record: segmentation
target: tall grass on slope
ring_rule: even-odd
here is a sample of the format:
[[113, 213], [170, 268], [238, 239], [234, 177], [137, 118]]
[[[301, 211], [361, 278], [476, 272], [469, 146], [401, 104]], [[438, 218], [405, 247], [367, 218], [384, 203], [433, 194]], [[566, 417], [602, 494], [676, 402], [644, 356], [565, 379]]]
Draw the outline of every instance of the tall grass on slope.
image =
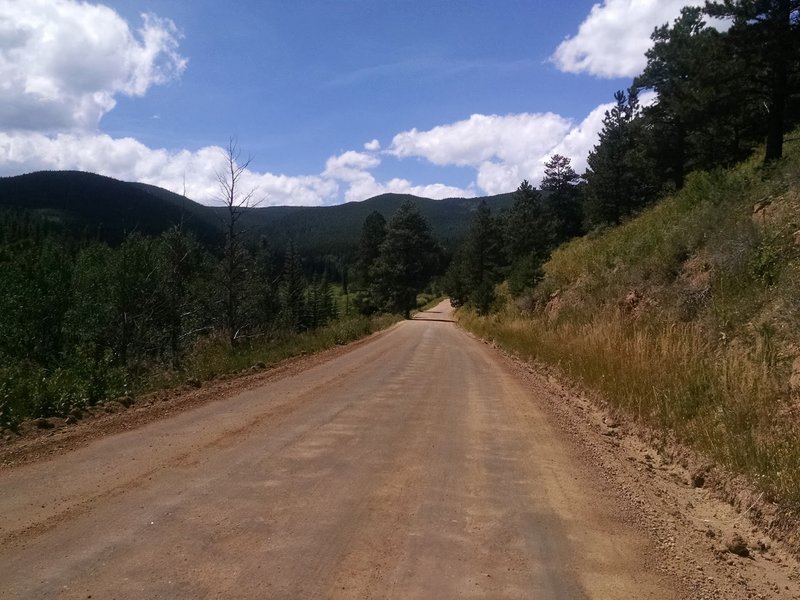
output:
[[459, 317], [461, 325], [482, 337], [491, 339], [523, 358], [557, 366], [568, 376], [600, 392], [618, 409], [650, 425], [674, 432], [679, 439], [735, 470], [753, 477], [774, 497], [800, 503], [800, 441], [797, 435], [797, 424], [787, 418], [787, 403], [777, 394], [774, 374], [746, 352], [732, 348], [721, 352], [709, 342], [705, 331], [692, 323], [680, 323], [669, 326], [640, 328], [631, 325], [618, 315], [609, 315], [587, 323], [563, 324], [553, 327], [544, 320], [524, 317], [479, 317], [473, 312], [462, 312]]
[[762, 171], [754, 160], [728, 172], [694, 173], [683, 190], [624, 225], [576, 241], [557, 250], [544, 268], [545, 277], [531, 296], [532, 311], [523, 315], [510, 301], [501, 314], [483, 318], [463, 310], [460, 323], [477, 334], [492, 339], [520, 356], [556, 365], [568, 375], [601, 392], [613, 406], [657, 428], [671, 431], [683, 442], [758, 482], [767, 494], [800, 507], [800, 398], [788, 388], [792, 362], [800, 349], [800, 250], [795, 233], [800, 227], [800, 152], [796, 141], [788, 145], [787, 158], [769, 174]]

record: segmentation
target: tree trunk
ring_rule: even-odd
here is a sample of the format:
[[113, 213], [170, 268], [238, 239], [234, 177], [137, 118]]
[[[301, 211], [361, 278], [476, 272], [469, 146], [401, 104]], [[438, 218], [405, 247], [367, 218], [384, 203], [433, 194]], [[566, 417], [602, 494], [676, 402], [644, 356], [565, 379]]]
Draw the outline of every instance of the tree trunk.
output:
[[791, 0], [779, 0], [775, 13], [775, 29], [773, 33], [777, 40], [778, 51], [772, 55], [772, 76], [769, 105], [769, 115], [767, 129], [766, 151], [764, 161], [765, 165], [781, 159], [782, 154], [786, 100], [788, 96], [788, 67], [787, 60], [788, 54], [792, 52], [791, 41]]

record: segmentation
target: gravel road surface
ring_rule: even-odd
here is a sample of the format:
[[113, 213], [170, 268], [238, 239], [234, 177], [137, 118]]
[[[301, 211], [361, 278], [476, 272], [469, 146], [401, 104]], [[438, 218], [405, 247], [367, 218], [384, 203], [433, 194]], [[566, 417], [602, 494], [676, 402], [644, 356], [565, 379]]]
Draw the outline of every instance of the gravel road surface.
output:
[[637, 522], [619, 492], [537, 399], [536, 386], [519, 375], [507, 359], [455, 327], [448, 304], [441, 305], [328, 359], [243, 391], [227, 392], [217, 399], [124, 432], [94, 439], [74, 449], [0, 471], [0, 598], [553, 598], [675, 599], [693, 596], [692, 583], [660, 567], [661, 553], [653, 533]]

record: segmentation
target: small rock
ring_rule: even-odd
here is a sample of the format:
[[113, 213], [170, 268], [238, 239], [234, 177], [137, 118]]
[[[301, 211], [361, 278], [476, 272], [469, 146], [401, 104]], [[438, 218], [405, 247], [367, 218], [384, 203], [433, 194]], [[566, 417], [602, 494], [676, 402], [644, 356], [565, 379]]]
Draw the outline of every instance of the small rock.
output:
[[800, 396], [800, 355], [794, 359], [792, 366], [792, 371], [790, 376], [789, 383], [790, 392], [794, 395]]
[[705, 471], [701, 469], [694, 472], [691, 476], [691, 482], [693, 487], [698, 488], [702, 488], [705, 484]]
[[36, 427], [40, 429], [49, 429], [54, 427], [53, 423], [46, 419], [41, 417], [34, 420], [33, 422]]
[[83, 412], [78, 408], [74, 408], [69, 411], [68, 415], [75, 418], [76, 419], [81, 419], [83, 416]]
[[726, 543], [726, 549], [731, 553], [740, 556], [745, 557], [749, 556], [749, 550], [746, 542], [738, 533], [734, 533]]
[[201, 381], [194, 377], [190, 378], [186, 380], [187, 385], [192, 386], [190, 387], [200, 388], [202, 385]]
[[771, 200], [767, 198], [764, 198], [755, 203], [753, 207], [753, 214], [756, 214], [762, 211], [772, 204]]
[[66, 417], [65, 422], [65, 423], [69, 425], [76, 424], [79, 420], [73, 416], [71, 414]]

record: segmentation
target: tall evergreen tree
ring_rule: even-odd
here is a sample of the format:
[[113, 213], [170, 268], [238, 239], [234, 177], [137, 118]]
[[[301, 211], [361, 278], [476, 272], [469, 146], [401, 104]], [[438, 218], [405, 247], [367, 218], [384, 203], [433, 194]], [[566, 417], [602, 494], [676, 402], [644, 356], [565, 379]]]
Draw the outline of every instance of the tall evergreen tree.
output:
[[386, 236], [386, 220], [382, 214], [378, 211], [374, 211], [366, 217], [363, 226], [358, 251], [356, 267], [356, 276], [357, 284], [363, 288], [367, 286], [369, 282], [369, 272], [380, 252], [380, 246]]
[[556, 220], [556, 243], [561, 242], [580, 234], [582, 230], [582, 215], [580, 201], [580, 193], [578, 185], [581, 179], [571, 166], [570, 158], [555, 153], [545, 164], [545, 174], [540, 185], [540, 189], [549, 193], [547, 201]]
[[506, 214], [503, 225], [507, 255], [511, 266], [509, 278], [509, 284], [512, 294], [517, 295], [535, 284], [540, 275], [540, 268], [552, 248], [556, 238], [555, 218], [543, 200], [541, 193], [532, 186], [528, 181], [524, 180], [515, 192], [512, 206]]
[[410, 312], [416, 305], [416, 296], [428, 284], [438, 265], [439, 251], [431, 232], [430, 226], [411, 201], [405, 201], [387, 225], [385, 238], [380, 246], [380, 252], [369, 273], [375, 282], [377, 297], [381, 307], [392, 312], [401, 312], [406, 318], [410, 318]]
[[457, 306], [468, 302], [477, 309], [480, 314], [487, 314], [495, 300], [495, 286], [503, 278], [506, 260], [502, 231], [485, 201], [481, 201], [478, 207], [466, 237], [454, 260], [451, 264], [445, 279], [447, 290], [453, 304]]
[[685, 6], [674, 23], [656, 28], [651, 37], [653, 44], [646, 54], [647, 64], [642, 74], [635, 79], [634, 87], [653, 89], [657, 94], [657, 101], [643, 110], [644, 123], [649, 130], [650, 138], [647, 150], [655, 162], [654, 166], [661, 184], [668, 183], [677, 188], [682, 187], [685, 176], [691, 170], [727, 166], [747, 156], [752, 150], [753, 141], [757, 138], [757, 120], [752, 117], [761, 111], [763, 103], [753, 91], [753, 85], [744, 74], [742, 61], [731, 53], [724, 41], [725, 36], [704, 22], [702, 8]]
[[740, 83], [756, 82], [767, 111], [766, 120], [766, 151], [764, 161], [768, 163], [782, 157], [783, 137], [789, 123], [800, 116], [789, 104], [791, 95], [800, 91], [800, 0], [724, 0], [706, 2], [705, 10], [710, 16], [733, 20], [727, 35], [733, 53], [746, 63], [748, 79]]
[[356, 262], [355, 275], [355, 283], [358, 290], [355, 297], [355, 304], [360, 312], [368, 315], [380, 310], [380, 301], [379, 286], [371, 276], [371, 271], [380, 253], [380, 248], [386, 236], [386, 220], [379, 211], [374, 211], [368, 215], [363, 224]]
[[633, 87], [627, 95], [622, 90], [615, 93], [615, 105], [605, 115], [599, 141], [587, 158], [588, 167], [585, 176], [587, 182], [586, 199], [584, 209], [588, 226], [619, 223], [622, 218], [647, 204], [654, 199], [657, 188], [653, 178], [653, 171], [645, 152], [643, 122], [637, 119], [640, 109], [637, 90]]
[[289, 241], [286, 250], [280, 288], [283, 322], [288, 328], [297, 331], [301, 330], [305, 325], [305, 304], [306, 282], [302, 267], [301, 258], [293, 241]]

